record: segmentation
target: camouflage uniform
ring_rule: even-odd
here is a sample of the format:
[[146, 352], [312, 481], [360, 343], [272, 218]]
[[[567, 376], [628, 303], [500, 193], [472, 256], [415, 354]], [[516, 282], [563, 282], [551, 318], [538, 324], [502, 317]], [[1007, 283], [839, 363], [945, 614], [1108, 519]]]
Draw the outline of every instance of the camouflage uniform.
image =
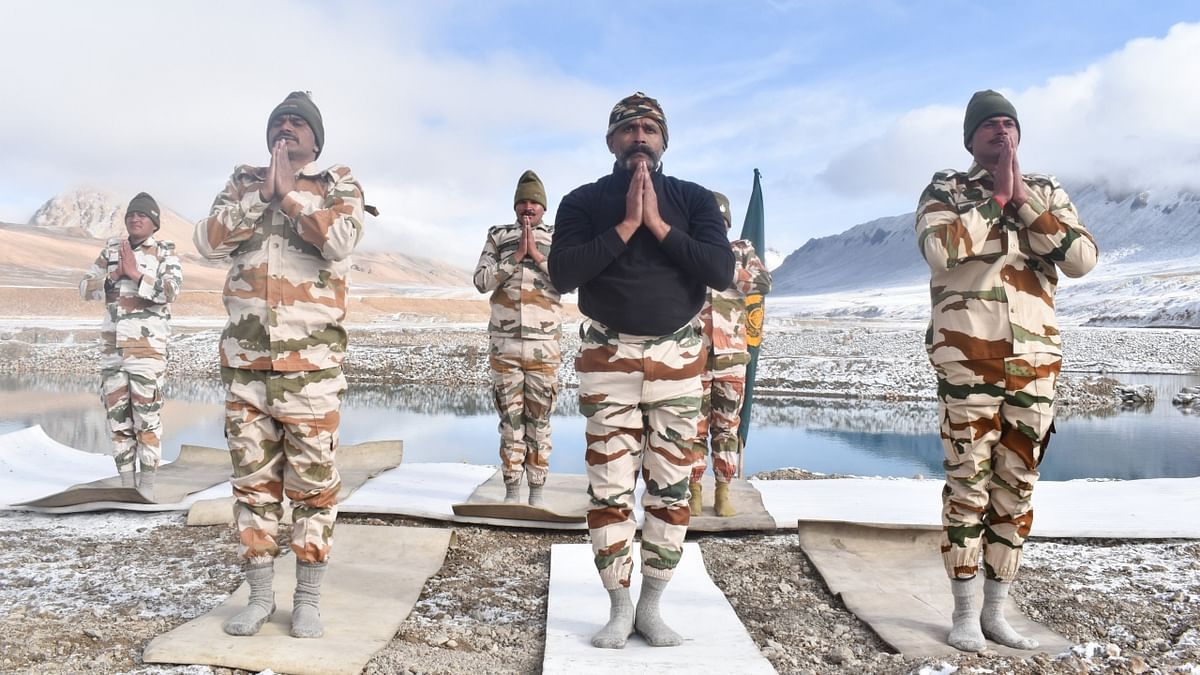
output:
[[101, 332], [103, 344], [101, 359], [101, 394], [114, 444], [114, 457], [118, 472], [129, 473], [135, 471], [135, 461], [145, 471], [155, 471], [161, 462], [161, 436], [162, 380], [166, 370], [167, 344], [169, 336], [170, 304], [177, 297], [182, 285], [182, 270], [172, 242], [156, 240], [152, 235], [133, 250], [142, 276], [140, 284], [123, 277], [115, 283], [109, 280], [109, 273], [117, 271], [123, 238], [110, 239], [80, 283], [80, 295], [85, 300], [105, 300], [106, 310]]
[[348, 341], [344, 327], [350, 255], [362, 236], [363, 206], [362, 190], [347, 167], [335, 166], [321, 171], [313, 161], [297, 172], [296, 189], [281, 198], [278, 207], [270, 207], [259, 194], [268, 169], [238, 166], [224, 189], [216, 198], [210, 216], [196, 224], [195, 244], [203, 257], [232, 260], [223, 293], [229, 320], [220, 340], [221, 375], [228, 387], [225, 429], [231, 451], [236, 520], [240, 538], [239, 554], [253, 564], [268, 562], [279, 551], [275, 540], [284, 493], [294, 504], [292, 548], [300, 562], [322, 563], [329, 553], [336, 514], [336, 499], [341, 483], [334, 461], [338, 440], [339, 407], [346, 387], [341, 368]]
[[1033, 516], [1030, 500], [1053, 419], [1054, 388], [1061, 362], [1061, 343], [1053, 306], [1059, 269], [1072, 278], [1084, 275], [1096, 264], [1098, 249], [1064, 190], [1052, 176], [1029, 174], [1022, 176], [1029, 200], [1017, 210], [1011, 203], [1003, 209], [993, 198], [993, 177], [976, 163], [966, 173], [947, 170], [936, 174], [920, 198], [916, 226], [917, 243], [931, 268], [932, 315], [925, 343], [938, 376], [941, 428], [945, 457], [946, 484], [943, 493], [943, 560], [951, 579], [968, 579], [976, 574], [981, 548], [987, 578], [1007, 582], [1015, 577]]
[[641, 550], [642, 571], [645, 576], [669, 580], [680, 558], [690, 516], [687, 504], [689, 475], [695, 460], [692, 447], [699, 417], [701, 376], [704, 366], [704, 346], [697, 321], [685, 325], [673, 334], [657, 337], [630, 335], [614, 331], [593, 320], [581, 324], [581, 348], [575, 364], [579, 379], [580, 412], [586, 417], [586, 464], [593, 507], [588, 513], [588, 526], [602, 583], [607, 590], [629, 585], [632, 568], [630, 545], [637, 527], [632, 516], [637, 473], [641, 472], [646, 487], [643, 502], [645, 517]]
[[[545, 484], [552, 447], [550, 418], [558, 392], [557, 369], [561, 362], [560, 340], [561, 320], [560, 295], [550, 282], [547, 258], [538, 264], [528, 257], [514, 263], [514, 255], [520, 244], [523, 227], [519, 223], [491, 228], [474, 274], [474, 285], [481, 292], [490, 292], [489, 353], [494, 403], [499, 414], [500, 455], [505, 484], [518, 483], [524, 471], [530, 486]], [[545, 256], [549, 255], [554, 226], [540, 222], [532, 227], [538, 249]]]
[[710, 290], [700, 314], [707, 357], [705, 370], [702, 375], [703, 397], [695, 449], [697, 461], [692, 471], [691, 482], [700, 482], [705, 470], [710, 431], [714, 474], [718, 482], [730, 482], [737, 470], [741, 444], [737, 435], [744, 396], [746, 369], [748, 363], [746, 297], [756, 294], [761, 296], [769, 294], [772, 282], [771, 275], [748, 240], [735, 240], [731, 245], [735, 260], [734, 284], [724, 291]]

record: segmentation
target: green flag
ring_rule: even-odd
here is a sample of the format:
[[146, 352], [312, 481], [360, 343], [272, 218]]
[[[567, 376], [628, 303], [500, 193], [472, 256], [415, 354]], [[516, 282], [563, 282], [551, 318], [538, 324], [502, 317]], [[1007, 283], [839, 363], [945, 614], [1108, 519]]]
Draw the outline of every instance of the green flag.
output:
[[[762, 332], [765, 307], [763, 296], [756, 293], [746, 297], [747, 341], [750, 358], [746, 371], [745, 394], [738, 433], [742, 448], [746, 446], [751, 420], [751, 414], [758, 357], [762, 338]], [[766, 251], [765, 242], [765, 219], [759, 169], [755, 169], [752, 194], [748, 206], [740, 238], [749, 241], [754, 247], [757, 254], [765, 260]]]

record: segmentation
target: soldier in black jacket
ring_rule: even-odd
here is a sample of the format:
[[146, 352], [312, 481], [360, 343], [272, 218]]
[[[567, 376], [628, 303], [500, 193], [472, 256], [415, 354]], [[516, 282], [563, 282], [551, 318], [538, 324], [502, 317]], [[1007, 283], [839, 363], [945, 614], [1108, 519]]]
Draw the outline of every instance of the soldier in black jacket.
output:
[[[581, 410], [586, 417], [587, 470], [592, 507], [587, 516], [596, 564], [611, 601], [610, 620], [591, 640], [596, 647], [621, 648], [635, 628], [653, 646], [678, 645], [683, 639], [662, 622], [658, 602], [680, 558], [690, 516], [688, 482], [695, 456], [691, 444], [697, 433], [705, 355], [696, 318], [709, 286], [722, 291], [732, 283], [734, 260], [721, 215], [710, 191], [696, 184], [663, 175], [660, 160], [669, 140], [666, 119], [657, 101], [638, 92], [617, 102], [610, 115], [606, 141], [616, 160], [612, 173], [569, 193], [559, 205], [550, 257], [551, 282], [563, 293], [579, 288], [579, 308], [587, 318], [581, 326], [582, 344], [576, 362]], [[633, 495], [639, 471], [647, 483], [642, 505], [646, 513], [641, 549], [643, 584], [635, 612], [629, 593], [634, 533]]]

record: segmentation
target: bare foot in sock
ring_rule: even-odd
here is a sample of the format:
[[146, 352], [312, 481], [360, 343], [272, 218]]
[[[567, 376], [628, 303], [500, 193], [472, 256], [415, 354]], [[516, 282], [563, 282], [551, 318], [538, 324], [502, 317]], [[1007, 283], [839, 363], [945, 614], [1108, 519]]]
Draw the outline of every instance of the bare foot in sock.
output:
[[528, 504], [533, 507], [540, 508], [544, 508], [543, 485], [529, 485]]
[[989, 579], [985, 583], [985, 598], [981, 618], [982, 632], [987, 638], [1005, 646], [1016, 649], [1029, 650], [1036, 649], [1040, 644], [1035, 640], [1021, 635], [1015, 631], [1005, 618], [1003, 611], [1009, 588], [1012, 584]]
[[222, 628], [227, 634], [237, 636], [254, 636], [269, 619], [275, 610], [274, 595], [272, 590], [273, 572], [273, 562], [246, 566], [246, 579], [251, 591], [247, 607], [224, 623]]
[[985, 612], [981, 619], [983, 635], [995, 642], [1015, 649], [1028, 650], [1036, 649], [1039, 645], [1038, 641], [1031, 638], [1025, 637], [1016, 632], [1001, 614], [989, 617], [989, 613]]
[[505, 492], [504, 503], [511, 504], [519, 503], [520, 500], [519, 493], [520, 488], [519, 483], [505, 484]]
[[681, 645], [684, 639], [664, 623], [660, 613], [660, 602], [661, 596], [667, 585], [667, 581], [649, 577], [643, 577], [642, 589], [636, 609], [635, 628], [651, 646], [660, 647]]
[[634, 607], [627, 588], [621, 588], [608, 591], [610, 598], [610, 618], [607, 624], [593, 636], [591, 642], [594, 647], [609, 649], [620, 649], [625, 647], [628, 637], [632, 634], [634, 626]]
[[973, 652], [983, 651], [985, 647], [984, 635], [981, 629], [979, 606], [975, 593], [977, 588], [976, 582], [974, 578], [965, 580], [952, 580], [951, 584], [955, 605], [952, 615], [953, 624], [947, 640], [949, 645], [962, 651]]

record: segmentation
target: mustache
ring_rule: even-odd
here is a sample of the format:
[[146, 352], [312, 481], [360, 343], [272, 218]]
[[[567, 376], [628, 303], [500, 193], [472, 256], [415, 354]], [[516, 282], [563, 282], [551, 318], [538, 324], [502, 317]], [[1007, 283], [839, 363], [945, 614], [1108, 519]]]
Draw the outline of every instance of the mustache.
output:
[[621, 154], [620, 159], [623, 161], [627, 160], [636, 154], [642, 154], [657, 160], [658, 156], [649, 145], [643, 144], [635, 144]]
[[278, 140], [283, 139], [289, 139], [294, 141], [298, 140], [294, 135], [290, 133], [285, 131], [281, 131], [276, 134], [272, 139], [272, 143], [278, 142]]

